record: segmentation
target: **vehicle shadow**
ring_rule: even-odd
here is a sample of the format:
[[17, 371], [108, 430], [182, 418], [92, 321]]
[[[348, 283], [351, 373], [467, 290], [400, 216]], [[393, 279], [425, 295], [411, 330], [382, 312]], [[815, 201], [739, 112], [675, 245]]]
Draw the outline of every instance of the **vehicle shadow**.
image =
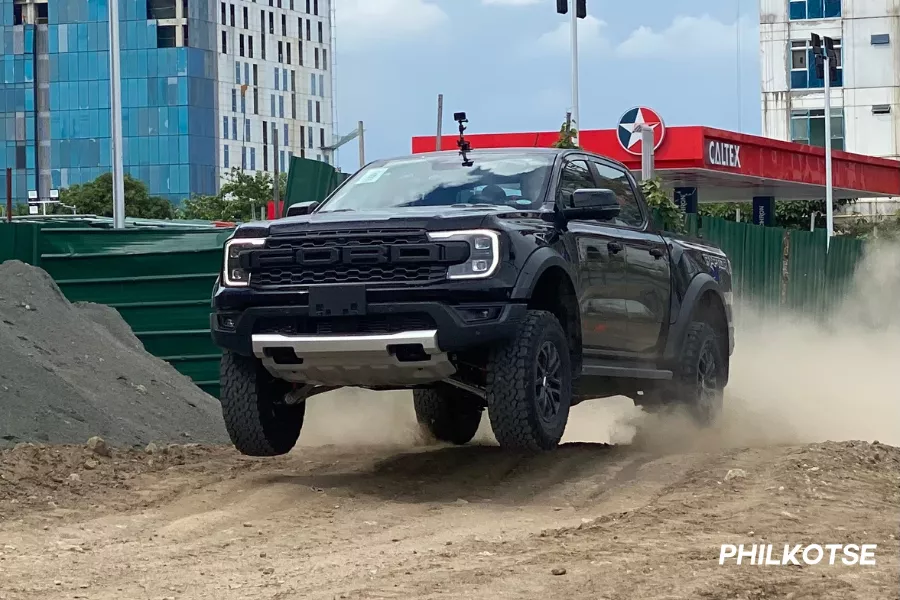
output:
[[461, 447], [447, 447], [402, 453], [371, 463], [368, 467], [312, 474], [276, 474], [265, 477], [265, 482], [296, 485], [351, 496], [366, 495], [389, 501], [415, 503], [445, 503], [463, 500], [467, 502], [493, 502], [501, 504], [522, 504], [540, 498], [543, 503], [556, 499], [566, 504], [581, 498], [596, 497], [606, 486], [633, 477], [642, 464], [653, 459], [628, 447], [589, 443], [562, 444], [556, 451], [544, 453], [523, 453], [506, 451], [496, 446], [472, 445]]

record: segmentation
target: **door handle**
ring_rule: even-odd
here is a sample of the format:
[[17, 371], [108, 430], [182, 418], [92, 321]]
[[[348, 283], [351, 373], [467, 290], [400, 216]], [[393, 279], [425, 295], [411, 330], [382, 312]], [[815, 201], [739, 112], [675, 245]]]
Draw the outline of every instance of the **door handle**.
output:
[[659, 259], [663, 257], [665, 253], [664, 252], [664, 251], [658, 248], [650, 248], [649, 252], [655, 259]]
[[608, 251], [613, 254], [616, 254], [623, 250], [623, 246], [617, 242], [609, 242], [607, 245]]

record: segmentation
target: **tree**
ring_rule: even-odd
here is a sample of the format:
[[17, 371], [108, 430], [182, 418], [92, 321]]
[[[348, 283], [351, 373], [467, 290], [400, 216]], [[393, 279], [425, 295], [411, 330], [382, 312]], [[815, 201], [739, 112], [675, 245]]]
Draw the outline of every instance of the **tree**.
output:
[[[821, 228], [826, 227], [826, 205], [825, 200], [808, 201], [776, 201], [775, 221], [777, 226], [792, 229], [808, 230], [810, 225], [810, 216], [816, 212], [815, 226]], [[700, 215], [723, 218], [734, 222], [736, 209], [740, 209], [741, 215], [752, 215], [752, 203], [717, 203], [715, 204], [701, 204], [699, 208]], [[836, 213], [842, 206], [855, 202], [852, 200], [838, 200], [833, 203], [833, 208]]]
[[557, 141], [553, 143], [552, 147], [563, 149], [580, 149], [580, 147], [575, 141], [578, 135], [578, 131], [569, 115], [567, 118], [562, 125], [559, 132], [559, 137]]
[[660, 225], [666, 230], [676, 233], [684, 233], [686, 229], [685, 222], [685, 214], [683, 208], [666, 192], [658, 178], [641, 181], [640, 186], [647, 204], [660, 220]]
[[[78, 213], [107, 217], [113, 217], [113, 186], [111, 173], [106, 173], [92, 181], [82, 184], [77, 184], [61, 190], [59, 200], [63, 204], [75, 207]], [[145, 183], [126, 174], [124, 178], [126, 217], [146, 219], [174, 219], [175, 209], [169, 200], [155, 196], [151, 196]], [[47, 211], [56, 214], [68, 214], [68, 210], [51, 204]]]
[[[185, 201], [179, 213], [182, 218], [189, 219], [236, 221], [251, 221], [259, 218], [260, 212], [273, 198], [273, 177], [271, 173], [259, 171], [254, 176], [237, 167], [233, 167], [225, 176], [219, 194], [215, 196], [196, 195]], [[279, 197], [283, 199], [287, 181], [287, 173], [279, 173]]]

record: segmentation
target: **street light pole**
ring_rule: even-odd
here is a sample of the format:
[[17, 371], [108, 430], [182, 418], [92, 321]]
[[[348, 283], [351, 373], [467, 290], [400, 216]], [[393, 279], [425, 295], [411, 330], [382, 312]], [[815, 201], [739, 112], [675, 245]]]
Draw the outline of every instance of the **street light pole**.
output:
[[[571, 15], [571, 49], [572, 87], [572, 116], [575, 123], [576, 131], [580, 133], [581, 127], [579, 108], [579, 88], [578, 47], [578, 18], [576, 6], [577, 0], [572, 0]], [[574, 138], [575, 143], [578, 144], [580, 135], [576, 134]]]
[[113, 194], [113, 207], [114, 229], [124, 229], [125, 223], [124, 180], [123, 157], [122, 111], [120, 65], [119, 18], [119, 0], [108, 0], [110, 72], [110, 89], [111, 147]]
[[830, 96], [831, 88], [830, 58], [826, 52], [824, 63], [824, 93], [825, 115], [825, 159], [826, 181], [826, 225], [827, 229], [826, 250], [830, 250], [830, 241], [834, 233], [833, 210], [833, 186], [832, 163], [832, 147], [831, 106], [831, 100]]

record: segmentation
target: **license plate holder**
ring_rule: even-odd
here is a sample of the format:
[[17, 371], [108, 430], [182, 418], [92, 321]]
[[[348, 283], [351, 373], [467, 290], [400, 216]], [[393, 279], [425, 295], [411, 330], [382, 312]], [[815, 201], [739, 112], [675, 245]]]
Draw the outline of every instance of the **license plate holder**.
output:
[[365, 285], [329, 285], [327, 286], [314, 286], [309, 288], [309, 317], [317, 317], [364, 316], [367, 310]]

